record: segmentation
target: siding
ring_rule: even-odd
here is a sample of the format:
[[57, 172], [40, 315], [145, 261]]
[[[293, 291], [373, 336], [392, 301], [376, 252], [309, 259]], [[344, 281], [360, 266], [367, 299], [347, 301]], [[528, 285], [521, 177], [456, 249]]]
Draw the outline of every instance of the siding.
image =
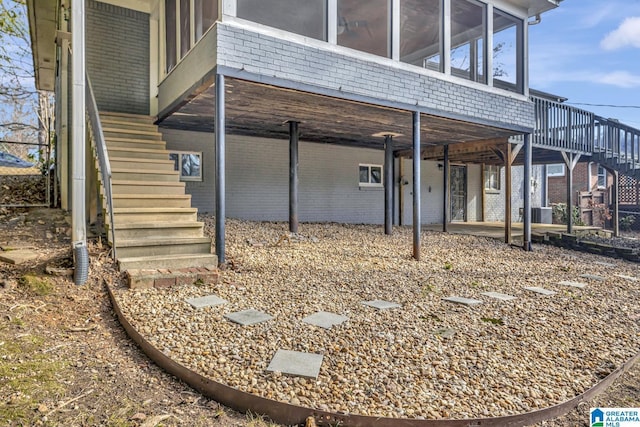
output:
[[324, 49], [278, 38], [226, 23], [218, 23], [217, 28], [218, 45], [217, 58], [218, 65], [257, 74], [373, 98], [410, 105], [497, 122], [530, 127], [534, 127], [534, 115], [533, 104], [523, 98], [487, 87], [456, 83], [451, 79], [421, 71], [408, 71], [399, 64], [384, 64], [364, 59], [362, 53], [352, 57], [338, 52], [329, 45]]
[[99, 110], [143, 114], [149, 114], [149, 76], [150, 72], [149, 51], [149, 14], [143, 13], [91, 0], [86, 3], [86, 61], [87, 71], [90, 76]]

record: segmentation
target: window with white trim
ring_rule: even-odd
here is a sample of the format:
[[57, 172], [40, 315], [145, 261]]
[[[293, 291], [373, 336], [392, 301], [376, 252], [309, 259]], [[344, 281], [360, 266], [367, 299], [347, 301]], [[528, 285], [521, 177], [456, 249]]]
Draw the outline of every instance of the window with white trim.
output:
[[549, 164], [551, 165], [547, 165], [547, 176], [550, 177], [561, 177], [565, 175], [565, 165], [563, 164]]
[[500, 191], [500, 167], [492, 165], [485, 165], [484, 176], [484, 182], [485, 190], [494, 191]]
[[382, 165], [370, 164], [359, 164], [359, 186], [364, 187], [383, 187], [382, 179], [383, 173], [383, 169]]
[[180, 181], [202, 181], [202, 152], [171, 151], [168, 158], [174, 162], [174, 171], [180, 171]]
[[597, 187], [601, 189], [606, 188], [607, 184], [607, 172], [605, 168], [599, 165], [597, 171]]

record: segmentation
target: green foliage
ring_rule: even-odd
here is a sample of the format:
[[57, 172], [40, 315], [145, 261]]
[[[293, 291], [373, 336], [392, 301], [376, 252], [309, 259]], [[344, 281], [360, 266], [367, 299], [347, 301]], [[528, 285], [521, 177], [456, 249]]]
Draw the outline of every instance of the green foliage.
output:
[[[568, 220], [568, 211], [566, 203], [559, 203], [552, 206], [552, 213], [555, 223], [567, 224]], [[572, 213], [573, 225], [581, 226], [585, 225], [580, 215], [580, 211], [578, 207], [573, 206]]]
[[495, 325], [500, 325], [500, 326], [504, 325], [504, 321], [503, 320], [498, 318], [494, 318], [482, 317], [481, 320]]
[[444, 268], [445, 270], [450, 271], [453, 269], [453, 264], [451, 262], [447, 261], [446, 263], [445, 261]]
[[44, 296], [50, 294], [54, 288], [49, 281], [45, 278], [39, 277], [33, 274], [26, 274], [18, 280], [18, 286], [30, 293], [40, 296]]
[[619, 219], [619, 225], [621, 230], [626, 231], [631, 231], [632, 227], [632, 226], [635, 222], [635, 217], [632, 215], [628, 215]]

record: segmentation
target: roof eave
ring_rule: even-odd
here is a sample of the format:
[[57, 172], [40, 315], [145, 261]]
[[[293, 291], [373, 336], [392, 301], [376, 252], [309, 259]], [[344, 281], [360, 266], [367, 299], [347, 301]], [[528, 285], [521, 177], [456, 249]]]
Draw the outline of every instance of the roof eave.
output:
[[58, 2], [49, 0], [27, 0], [27, 6], [31, 44], [36, 86], [37, 90], [53, 91], [55, 84], [55, 71], [56, 48], [55, 41], [57, 26], [57, 18]]

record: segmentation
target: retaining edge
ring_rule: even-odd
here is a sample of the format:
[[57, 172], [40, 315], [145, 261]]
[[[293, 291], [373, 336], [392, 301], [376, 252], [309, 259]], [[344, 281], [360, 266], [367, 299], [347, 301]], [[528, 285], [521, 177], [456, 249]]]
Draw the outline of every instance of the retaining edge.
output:
[[606, 389], [619, 377], [633, 366], [640, 358], [640, 352], [634, 356], [594, 386], [583, 393], [565, 402], [549, 407], [522, 414], [488, 418], [464, 419], [448, 419], [426, 420], [402, 418], [394, 418], [335, 413], [307, 408], [273, 400], [242, 391], [207, 378], [174, 361], [152, 345], [132, 326], [123, 314], [117, 302], [111, 286], [104, 280], [114, 309], [121, 324], [129, 336], [154, 363], [209, 398], [231, 408], [244, 413], [248, 411], [267, 416], [274, 422], [287, 425], [303, 425], [307, 417], [312, 416], [319, 425], [335, 424], [347, 427], [523, 427], [563, 415], [574, 409], [581, 403], [590, 400]]

